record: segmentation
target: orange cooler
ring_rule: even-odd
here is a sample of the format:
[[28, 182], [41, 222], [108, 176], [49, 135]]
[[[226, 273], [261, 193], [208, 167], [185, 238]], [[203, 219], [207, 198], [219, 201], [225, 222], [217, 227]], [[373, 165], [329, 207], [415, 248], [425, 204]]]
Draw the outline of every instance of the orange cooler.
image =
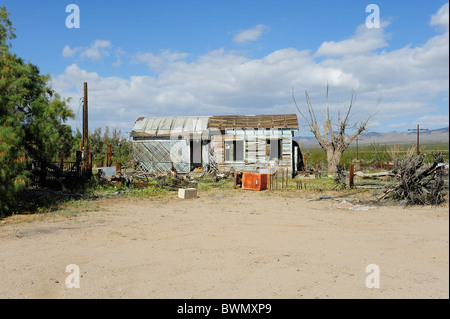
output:
[[267, 188], [267, 183], [268, 181], [267, 174], [251, 172], [243, 172], [242, 177], [242, 187], [243, 189], [252, 190], [266, 190]]

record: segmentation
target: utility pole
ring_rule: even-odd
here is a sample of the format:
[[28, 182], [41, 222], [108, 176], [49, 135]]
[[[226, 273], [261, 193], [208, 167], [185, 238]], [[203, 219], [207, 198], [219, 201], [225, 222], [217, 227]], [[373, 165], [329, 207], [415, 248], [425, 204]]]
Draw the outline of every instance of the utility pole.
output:
[[89, 162], [90, 156], [89, 151], [88, 136], [89, 132], [88, 129], [88, 97], [87, 82], [84, 82], [84, 89], [83, 110], [83, 140], [84, 168], [85, 172], [89, 177], [90, 175], [89, 171], [90, 169], [90, 160]]
[[358, 138], [360, 137], [357, 135], [356, 138], [356, 153], [358, 160], [359, 158], [358, 143], [359, 140], [363, 140]]
[[421, 129], [419, 128], [419, 124], [418, 124], [416, 129], [408, 129], [408, 131], [417, 131], [417, 155], [421, 154], [420, 153], [419, 144], [419, 132], [422, 131], [429, 130], [427, 129]]

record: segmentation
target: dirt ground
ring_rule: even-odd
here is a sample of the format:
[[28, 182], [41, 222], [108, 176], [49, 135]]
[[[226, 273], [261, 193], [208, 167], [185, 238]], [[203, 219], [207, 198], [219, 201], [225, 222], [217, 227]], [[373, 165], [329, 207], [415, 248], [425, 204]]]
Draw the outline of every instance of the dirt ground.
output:
[[[354, 199], [337, 198], [319, 199], [319, 193], [274, 193], [237, 190], [199, 191], [199, 198], [187, 200], [177, 199], [176, 194], [167, 199], [104, 198], [56, 212], [30, 216], [14, 216], [0, 221], [0, 298], [202, 298], [287, 298], [449, 298], [449, 215], [448, 204], [443, 207], [358, 206]], [[378, 265], [380, 288], [367, 288], [366, 279], [377, 274], [371, 270], [366, 273], [366, 267], [372, 264]], [[77, 265], [79, 272], [66, 270], [67, 265]], [[69, 287], [76, 282], [79, 273], [79, 287]]]

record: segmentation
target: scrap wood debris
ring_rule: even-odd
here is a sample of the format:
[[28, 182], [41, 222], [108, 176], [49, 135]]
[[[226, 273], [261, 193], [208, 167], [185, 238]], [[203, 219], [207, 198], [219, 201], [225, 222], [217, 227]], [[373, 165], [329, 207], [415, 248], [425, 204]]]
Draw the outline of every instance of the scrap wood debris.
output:
[[393, 172], [399, 183], [396, 185], [387, 189], [378, 199], [387, 198], [391, 198], [395, 200], [406, 200], [408, 204], [419, 204], [424, 205], [429, 204], [434, 205], [442, 203], [444, 200], [445, 183], [443, 178], [444, 174], [444, 167], [440, 164], [444, 162], [443, 154], [433, 154], [433, 163], [430, 165], [425, 165], [424, 161], [425, 157], [424, 155], [411, 156], [402, 161], [398, 160], [396, 167]]

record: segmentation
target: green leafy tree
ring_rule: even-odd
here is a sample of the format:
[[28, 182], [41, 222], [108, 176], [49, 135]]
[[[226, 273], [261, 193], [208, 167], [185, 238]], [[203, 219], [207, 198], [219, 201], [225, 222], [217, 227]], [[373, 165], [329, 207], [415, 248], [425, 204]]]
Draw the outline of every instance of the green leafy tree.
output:
[[[106, 165], [106, 155], [110, 150], [110, 144], [112, 149], [112, 157], [111, 157], [113, 164], [120, 163], [124, 165], [128, 163], [129, 157], [129, 149], [130, 145], [127, 137], [119, 130], [115, 128], [111, 129], [107, 125], [104, 130], [99, 126], [89, 133], [89, 149], [93, 156], [93, 164], [100, 166], [103, 159], [103, 165]], [[82, 135], [78, 128], [73, 138], [71, 153], [71, 159], [75, 161], [75, 152], [80, 150], [80, 143], [82, 143]]]
[[8, 108], [12, 103], [6, 99], [6, 95], [10, 90], [11, 85], [13, 82], [9, 74], [11, 70], [10, 64], [12, 59], [8, 53], [9, 45], [8, 40], [15, 38], [14, 29], [9, 19], [5, 7], [0, 8], [0, 9], [0, 104], [0, 217], [10, 211], [11, 207], [14, 203], [14, 196], [23, 186], [25, 179], [25, 165], [24, 161], [16, 160], [26, 152], [21, 142], [24, 136], [23, 131], [20, 126], [20, 122], [17, 117], [8, 116]]
[[112, 161], [116, 163], [126, 164], [128, 162], [129, 152], [129, 143], [127, 138], [123, 135], [121, 131], [116, 128], [113, 128], [110, 137], [110, 143], [112, 146]]
[[129, 149], [129, 143], [127, 137], [123, 135], [121, 131], [116, 128], [110, 129], [107, 125], [103, 133], [101, 127], [96, 128], [93, 132], [89, 134], [89, 140], [90, 150], [94, 155], [94, 161], [97, 165], [101, 165], [102, 159], [105, 166], [106, 164], [106, 155], [110, 150], [110, 144], [111, 146], [112, 154], [111, 158], [113, 163], [119, 163], [124, 164], [128, 163]]
[[74, 161], [76, 160], [76, 151], [80, 151], [80, 148], [82, 145], [83, 140], [81, 131], [77, 128], [72, 140], [71, 148], [69, 154], [71, 160]]
[[39, 168], [62, 152], [69, 152], [73, 140], [70, 126], [64, 124], [67, 119], [75, 117], [67, 105], [67, 101], [62, 99], [49, 85], [50, 76], [40, 74], [38, 67], [30, 63], [26, 63], [19, 57], [10, 51], [10, 40], [15, 38], [14, 30], [5, 7], [0, 7], [0, 14], [0, 216], [10, 212], [15, 203], [15, 195], [24, 186], [27, 179], [26, 162], [25, 157], [35, 162]]

